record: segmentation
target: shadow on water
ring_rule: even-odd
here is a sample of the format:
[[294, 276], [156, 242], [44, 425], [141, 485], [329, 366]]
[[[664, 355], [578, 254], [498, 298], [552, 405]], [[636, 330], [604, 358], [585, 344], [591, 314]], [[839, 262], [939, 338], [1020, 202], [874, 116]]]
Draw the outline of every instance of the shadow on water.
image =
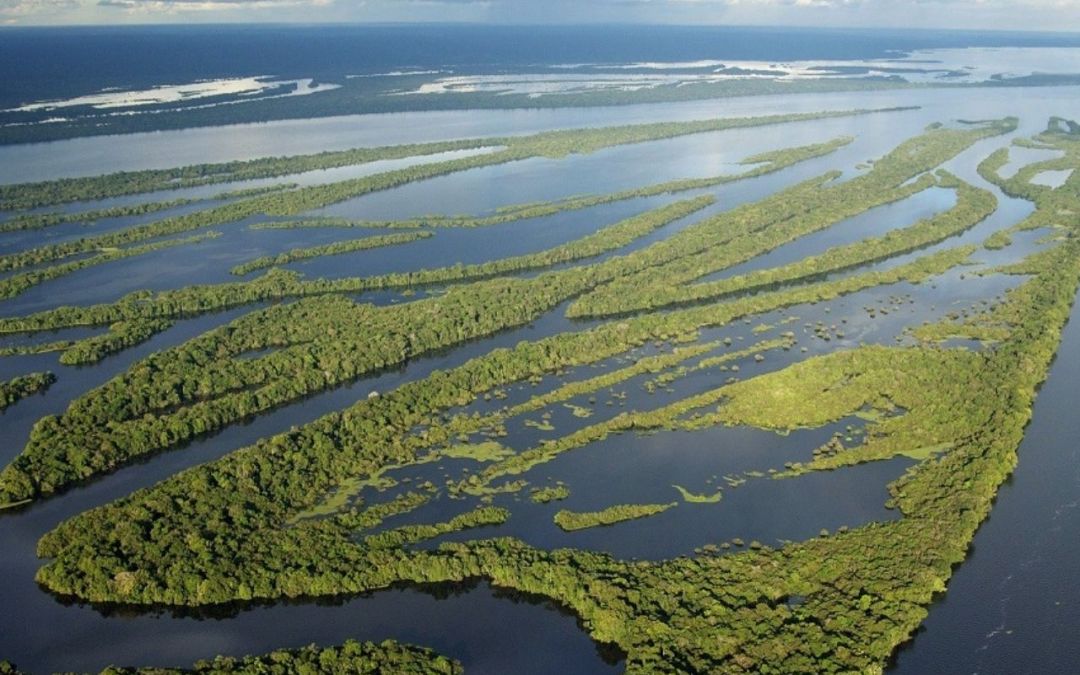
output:
[[615, 645], [595, 643], [587, 637], [580, 619], [572, 610], [543, 597], [499, 588], [479, 579], [458, 583], [402, 585], [371, 593], [327, 598], [298, 598], [272, 603], [233, 603], [198, 610], [114, 605], [91, 606], [64, 599], [48, 600], [61, 614], [81, 614], [83, 631], [56, 637], [50, 645], [9, 649], [5, 656], [36, 671], [68, 669], [97, 670], [111, 663], [181, 666], [221, 653], [257, 653], [312, 643], [335, 644], [351, 639], [378, 641], [389, 637], [433, 648], [464, 663], [468, 672], [496, 675], [506, 673], [543, 674], [555, 672], [578, 674], [621, 672], [624, 655]]
[[[569, 607], [557, 602], [546, 596], [498, 586], [482, 578], [469, 578], [459, 582], [419, 583], [397, 583], [383, 590], [365, 593], [328, 596], [303, 596], [275, 601], [262, 601], [234, 602], [196, 608], [113, 604], [88, 604], [69, 597], [53, 595], [58, 604], [67, 607], [89, 607], [106, 619], [135, 620], [146, 617], [167, 617], [172, 619], [202, 621], [225, 621], [242, 617], [245, 613], [284, 607], [327, 609], [340, 612], [348, 612], [356, 605], [365, 605], [384, 596], [394, 597], [403, 594], [415, 594], [438, 601], [446, 601], [450, 604], [466, 604], [479, 598], [482, 603], [488, 595], [492, 599], [518, 606], [522, 609], [541, 608], [558, 616], [545, 616], [554, 627], [556, 622], [565, 623], [565, 619], [573, 619], [574, 624], [584, 637], [588, 631], [579, 614]], [[606, 670], [619, 667], [627, 655], [614, 643], [594, 642], [596, 653]], [[539, 672], [518, 662], [515, 672]], [[572, 669], [566, 672], [579, 672]], [[535, 620], [534, 625], [542, 622]]]

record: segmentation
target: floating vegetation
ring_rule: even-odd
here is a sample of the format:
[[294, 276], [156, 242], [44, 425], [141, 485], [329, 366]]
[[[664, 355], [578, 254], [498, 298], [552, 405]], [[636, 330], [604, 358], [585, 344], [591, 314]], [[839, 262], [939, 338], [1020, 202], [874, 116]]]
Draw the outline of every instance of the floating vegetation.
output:
[[535, 489], [530, 493], [530, 500], [535, 503], [542, 504], [564, 500], [570, 496], [570, 491], [565, 485], [559, 484], [560, 485], [551, 486]]
[[718, 490], [711, 494], [700, 494], [694, 493], [679, 485], [671, 486], [678, 491], [684, 502], [691, 503], [718, 503], [722, 500], [723, 494], [723, 490]]
[[487, 441], [480, 443], [462, 443], [453, 445], [438, 452], [443, 457], [458, 459], [469, 459], [479, 462], [489, 462], [501, 460], [513, 454], [513, 451], [494, 441]]
[[590, 408], [582, 406], [566, 403], [562, 405], [569, 410], [574, 417], [581, 418], [588, 418], [592, 416], [593, 412]]

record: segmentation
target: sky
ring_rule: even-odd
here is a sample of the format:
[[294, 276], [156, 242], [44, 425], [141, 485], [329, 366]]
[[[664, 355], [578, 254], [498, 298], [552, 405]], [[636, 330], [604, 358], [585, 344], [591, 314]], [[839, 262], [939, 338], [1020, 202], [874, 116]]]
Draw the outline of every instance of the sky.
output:
[[548, 23], [596, 23], [619, 22], [694, 24], [818, 26], [825, 27], [894, 27], [1058, 31], [1067, 30], [1080, 31], [1080, 0], [0, 0], [0, 25], [40, 25], [261, 22], [351, 22], [358, 23], [401, 22]]

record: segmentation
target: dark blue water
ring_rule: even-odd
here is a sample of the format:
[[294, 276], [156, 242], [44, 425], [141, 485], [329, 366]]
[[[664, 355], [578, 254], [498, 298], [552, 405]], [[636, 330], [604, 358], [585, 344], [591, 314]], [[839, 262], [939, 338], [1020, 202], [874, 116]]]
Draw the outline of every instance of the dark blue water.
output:
[[[680, 63], [679, 72], [706, 72], [692, 62], [703, 60], [745, 60], [775, 62], [814, 60], [839, 61], [902, 56], [918, 49], [980, 47], [1064, 47], [1080, 45], [1080, 34], [1047, 34], [1007, 32], [854, 30], [756, 27], [611, 25], [603, 26], [534, 26], [416, 24], [408, 25], [258, 25], [19, 28], [3, 29], [0, 59], [0, 144], [27, 143], [90, 135], [115, 134], [361, 113], [565, 105], [567, 101], [538, 100], [523, 96], [502, 97], [488, 93], [412, 96], [395, 95], [449, 74], [465, 75], [566, 73], [566, 64], [587, 64], [594, 73], [610, 65], [660, 61]], [[120, 110], [85, 106], [16, 111], [20, 104], [67, 99], [108, 90], [142, 90], [156, 86], [253, 76], [283, 78], [259, 95], [216, 94], [193, 100], [151, 103]], [[290, 96], [307, 77], [333, 88], [313, 95]], [[589, 106], [628, 101], [614, 93], [588, 99]], [[620, 74], [642, 72], [620, 67]], [[394, 73], [394, 77], [364, 77]]]
[[257, 75], [332, 78], [406, 68], [458, 69], [470, 72], [502, 72], [581, 62], [689, 61], [703, 59], [786, 60], [875, 58], [917, 49], [982, 46], [1070, 46], [1080, 44], [1080, 35], [1005, 32], [868, 30], [714, 26], [508, 26], [431, 24], [423, 25], [271, 26], [181, 26], [4, 28], [0, 46], [0, 106], [7, 107], [26, 101], [70, 96], [109, 87], [136, 87], [218, 78]]

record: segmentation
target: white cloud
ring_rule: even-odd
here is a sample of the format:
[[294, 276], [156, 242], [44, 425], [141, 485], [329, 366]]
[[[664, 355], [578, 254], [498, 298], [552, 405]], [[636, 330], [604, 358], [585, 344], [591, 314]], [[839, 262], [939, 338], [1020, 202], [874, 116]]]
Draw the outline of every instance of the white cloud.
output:
[[53, 13], [78, 7], [79, 3], [75, 0], [0, 0], [0, 15], [23, 16], [44, 13]]
[[159, 12], [172, 13], [188, 11], [215, 11], [245, 9], [270, 9], [286, 7], [307, 6], [319, 7], [331, 4], [335, 0], [99, 0], [98, 5], [102, 7], [115, 8], [138, 12]]

